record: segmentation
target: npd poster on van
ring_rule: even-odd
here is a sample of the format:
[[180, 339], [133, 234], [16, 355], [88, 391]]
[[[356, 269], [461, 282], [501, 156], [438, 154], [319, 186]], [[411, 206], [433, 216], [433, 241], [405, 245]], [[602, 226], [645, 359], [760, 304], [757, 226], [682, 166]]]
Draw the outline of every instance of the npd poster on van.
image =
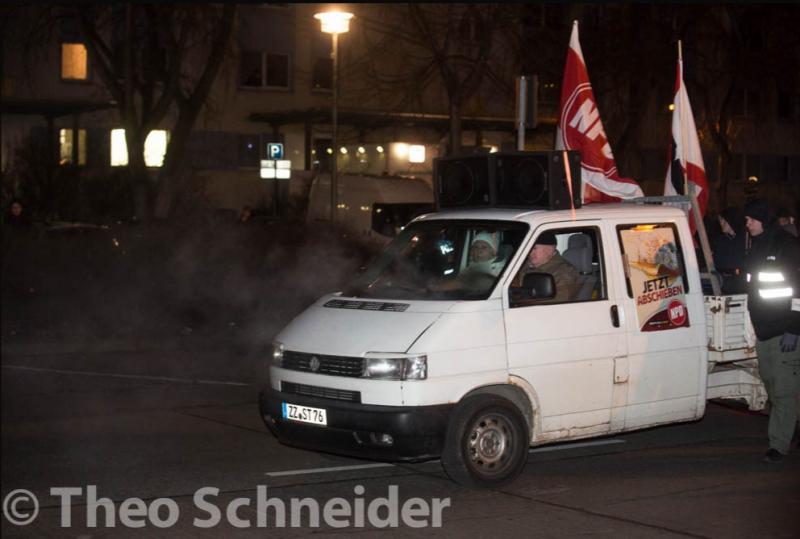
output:
[[628, 271], [629, 283], [636, 306], [638, 324], [641, 331], [664, 331], [689, 326], [688, 312], [686, 306], [684, 273], [676, 245], [674, 228], [668, 227], [659, 227], [655, 225], [644, 225], [622, 230], [620, 234]]

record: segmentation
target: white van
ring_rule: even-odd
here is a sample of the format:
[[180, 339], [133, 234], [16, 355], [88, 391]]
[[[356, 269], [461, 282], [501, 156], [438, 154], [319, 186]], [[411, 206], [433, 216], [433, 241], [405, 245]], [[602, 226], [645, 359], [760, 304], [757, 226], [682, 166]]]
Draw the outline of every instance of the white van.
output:
[[[271, 359], [269, 386], [260, 395], [260, 410], [267, 427], [284, 443], [310, 449], [382, 460], [413, 461], [441, 457], [446, 474], [461, 484], [496, 487], [514, 479], [524, 467], [529, 446], [602, 435], [701, 418], [709, 397], [744, 397], [754, 409], [764, 405], [764, 392], [755, 374], [753, 337], [746, 309], [746, 297], [705, 297], [685, 213], [681, 209], [655, 205], [595, 204], [572, 211], [492, 209], [443, 211], [415, 218], [345, 291], [325, 296], [302, 313], [276, 336]], [[546, 232], [555, 234], [558, 252], [578, 270], [572, 296], [557, 303], [554, 277], [531, 269], [527, 260], [537, 237]], [[480, 238], [492, 244], [492, 260], [476, 260], [469, 246]], [[724, 319], [733, 311], [739, 318]]]

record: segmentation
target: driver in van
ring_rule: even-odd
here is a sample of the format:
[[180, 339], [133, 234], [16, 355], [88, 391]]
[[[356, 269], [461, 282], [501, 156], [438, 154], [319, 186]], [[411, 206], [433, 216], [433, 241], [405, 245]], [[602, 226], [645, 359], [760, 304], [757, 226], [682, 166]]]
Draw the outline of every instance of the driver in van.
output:
[[529, 253], [526, 267], [519, 273], [514, 286], [521, 286], [525, 274], [533, 272], [552, 274], [555, 282], [555, 297], [550, 301], [558, 303], [570, 301], [576, 296], [579, 289], [579, 273], [569, 262], [560, 255], [556, 248], [557, 243], [555, 235], [552, 231], [544, 231], [536, 240], [534, 246]]
[[492, 285], [504, 265], [505, 260], [497, 260], [497, 241], [496, 234], [484, 230], [476, 233], [474, 238], [470, 244], [467, 255], [467, 264], [455, 279], [435, 285], [434, 289], [438, 291], [455, 290], [482, 290]]
[[472, 242], [469, 249], [469, 256], [470, 266], [477, 264], [491, 264], [495, 258], [497, 253], [496, 240], [493, 234], [485, 231], [478, 232], [475, 238]]

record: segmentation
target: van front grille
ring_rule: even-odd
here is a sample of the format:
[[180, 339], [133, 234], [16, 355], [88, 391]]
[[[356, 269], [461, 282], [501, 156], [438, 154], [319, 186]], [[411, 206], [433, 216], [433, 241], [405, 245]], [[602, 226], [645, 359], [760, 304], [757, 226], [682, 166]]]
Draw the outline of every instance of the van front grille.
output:
[[281, 367], [287, 369], [335, 376], [356, 377], [362, 376], [364, 369], [364, 358], [356, 357], [336, 356], [313, 354], [291, 351], [284, 351]]
[[281, 382], [281, 388], [282, 392], [290, 394], [312, 397], [331, 399], [356, 403], [361, 403], [361, 397], [360, 392], [356, 391], [344, 390], [286, 382]]

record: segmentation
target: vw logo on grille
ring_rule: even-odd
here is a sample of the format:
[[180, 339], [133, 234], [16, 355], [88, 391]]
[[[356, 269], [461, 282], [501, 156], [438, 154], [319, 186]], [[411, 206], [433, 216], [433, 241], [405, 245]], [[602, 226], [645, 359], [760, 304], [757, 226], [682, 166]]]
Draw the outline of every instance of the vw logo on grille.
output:
[[316, 372], [319, 370], [320, 366], [320, 360], [316, 356], [312, 356], [309, 362], [309, 367], [312, 372]]

